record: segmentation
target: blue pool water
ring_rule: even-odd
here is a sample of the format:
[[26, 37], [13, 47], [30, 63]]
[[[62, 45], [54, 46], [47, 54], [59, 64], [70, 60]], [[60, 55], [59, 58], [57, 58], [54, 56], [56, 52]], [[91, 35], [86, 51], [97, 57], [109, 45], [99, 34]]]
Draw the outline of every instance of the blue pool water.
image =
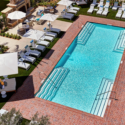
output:
[[[98, 24], [94, 23], [91, 23], [94, 27], [93, 31], [90, 34], [86, 41], [83, 39], [79, 43], [79, 38], [82, 33], [85, 29], [81, 30], [81, 34], [78, 35], [74, 40], [70, 46], [57, 64], [54, 69], [62, 67], [65, 69], [69, 69], [65, 76], [60, 83], [59, 87], [54, 88], [52, 89], [54, 90], [58, 88], [55, 93], [50, 100], [54, 102], [70, 107], [90, 113], [91, 109], [97, 93], [102, 80], [104, 77], [112, 80], [116, 80], [115, 79], [118, 69], [122, 55], [122, 52], [120, 52], [114, 51], [114, 48], [119, 37], [121, 32], [121, 31], [125, 30], [122, 28], [105, 25]], [[52, 80], [49, 79], [50, 82], [45, 84], [50, 85], [52, 86], [61, 79], [59, 77], [57, 81], [54, 81], [53, 75], [52, 77], [51, 75], [53, 72], [50, 74]], [[36, 95], [36, 96], [40, 97], [41, 94], [43, 90], [42, 90], [45, 83], [41, 87], [39, 91]], [[47, 91], [46, 93], [43, 97], [48, 100], [46, 97]], [[89, 30], [88, 33], [89, 35]]]

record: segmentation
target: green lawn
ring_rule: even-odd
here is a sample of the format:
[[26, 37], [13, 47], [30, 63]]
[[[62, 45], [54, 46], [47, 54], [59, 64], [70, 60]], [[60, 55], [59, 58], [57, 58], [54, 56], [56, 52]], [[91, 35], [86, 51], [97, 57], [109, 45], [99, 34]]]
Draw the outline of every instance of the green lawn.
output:
[[0, 11], [1, 11], [6, 8], [8, 3], [9, 3], [10, 0], [0, 0]]
[[[58, 18], [58, 20], [67, 21], [67, 22], [71, 22], [75, 21], [78, 17], [80, 15], [86, 15], [91, 16], [104, 18], [116, 20], [125, 21], [123, 19], [119, 19], [115, 18], [117, 11], [113, 11], [110, 7], [109, 10], [109, 12], [107, 16], [96, 15], [96, 14], [95, 10], [92, 14], [87, 14], [87, 12], [90, 7], [90, 5], [89, 4], [80, 6], [75, 5], [75, 7], [79, 7], [80, 9], [80, 10], [75, 16], [73, 19], [73, 20], [64, 19], [62, 18]], [[94, 9], [98, 9], [96, 6]]]

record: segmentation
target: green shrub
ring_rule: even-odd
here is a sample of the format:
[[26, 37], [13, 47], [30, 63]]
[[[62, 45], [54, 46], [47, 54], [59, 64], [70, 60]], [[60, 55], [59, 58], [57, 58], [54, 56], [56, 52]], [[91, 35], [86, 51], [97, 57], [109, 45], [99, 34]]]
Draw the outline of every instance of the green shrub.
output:
[[4, 30], [1, 30], [1, 33], [4, 33]]
[[6, 37], [9, 37], [9, 33], [6, 33]]
[[3, 36], [5, 36], [5, 33], [3, 33]]
[[8, 37], [11, 38], [12, 38], [11, 35], [10, 33]]

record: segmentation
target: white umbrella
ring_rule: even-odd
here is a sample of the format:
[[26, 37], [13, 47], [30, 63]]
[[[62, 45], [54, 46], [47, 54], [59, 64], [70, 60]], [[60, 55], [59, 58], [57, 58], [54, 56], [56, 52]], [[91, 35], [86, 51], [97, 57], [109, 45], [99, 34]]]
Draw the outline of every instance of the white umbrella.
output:
[[15, 11], [13, 12], [8, 14], [7, 18], [11, 19], [12, 20], [18, 20], [23, 18], [26, 17], [26, 13], [25, 13], [21, 11]]
[[[42, 20], [48, 20], [49, 21], [49, 25], [51, 20], [52, 21], [53, 21], [57, 19], [58, 15], [56, 15], [48, 13], [49, 14], [45, 14], [39, 19]], [[50, 27], [50, 25], [48, 26]]]
[[12, 53], [0, 54], [0, 76], [2, 76], [14, 74], [18, 74], [18, 57], [17, 59], [18, 55], [16, 51], [15, 53]]
[[57, 3], [58, 4], [68, 6], [69, 6], [74, 2], [67, 0], [62, 0]]
[[13, 12], [8, 14], [7, 18], [11, 19], [12, 20], [18, 20], [22, 18], [26, 17], [26, 13], [19, 11], [15, 11]]
[[43, 31], [31, 29], [30, 30], [26, 32], [23, 36], [24, 37], [31, 38], [29, 39], [39, 40], [41, 36], [43, 36], [45, 33]]

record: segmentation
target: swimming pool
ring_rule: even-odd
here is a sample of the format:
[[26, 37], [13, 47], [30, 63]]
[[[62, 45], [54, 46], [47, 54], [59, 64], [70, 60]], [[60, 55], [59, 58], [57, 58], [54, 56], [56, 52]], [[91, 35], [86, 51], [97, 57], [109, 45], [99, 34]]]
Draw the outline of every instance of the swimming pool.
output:
[[[55, 67], [46, 80], [40, 88], [40, 89], [36, 94], [35, 96], [61, 104], [70, 107], [83, 111], [94, 114], [96, 111], [96, 114], [100, 112], [104, 115], [99, 115], [101, 116], [105, 115], [104, 114], [102, 110], [100, 111], [98, 110], [102, 107], [106, 109], [104, 105], [108, 104], [106, 102], [110, 95], [109, 93], [105, 94], [102, 94], [109, 91], [111, 91], [116, 75], [124, 49], [124, 30], [123, 28], [106, 25], [98, 24], [88, 22], [83, 28], [78, 35], [74, 40], [60, 60]], [[97, 107], [99, 108], [97, 109], [93, 109], [93, 108]]]

